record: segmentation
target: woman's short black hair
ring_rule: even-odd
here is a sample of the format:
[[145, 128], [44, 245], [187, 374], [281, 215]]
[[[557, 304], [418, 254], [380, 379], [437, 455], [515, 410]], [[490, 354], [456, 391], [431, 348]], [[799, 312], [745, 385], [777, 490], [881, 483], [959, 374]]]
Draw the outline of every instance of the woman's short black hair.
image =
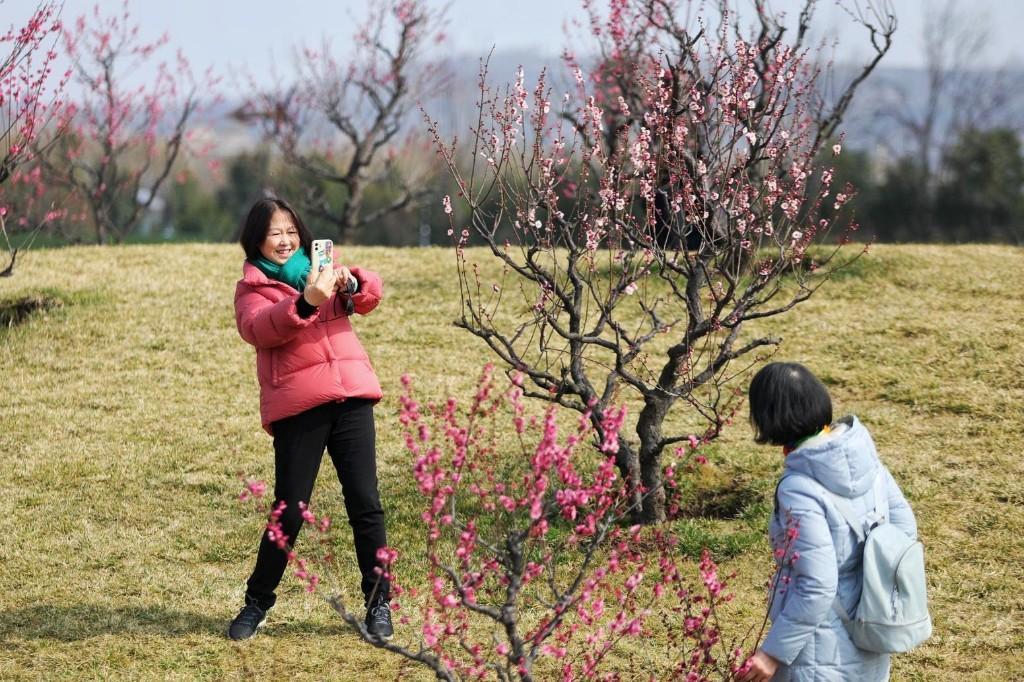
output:
[[827, 389], [813, 373], [800, 363], [776, 362], [767, 365], [754, 376], [749, 387], [750, 421], [755, 433], [756, 442], [777, 445], [791, 445], [802, 439], [813, 435], [832, 422], [832, 403]]
[[274, 198], [265, 198], [256, 202], [250, 210], [245, 220], [239, 241], [246, 254], [246, 259], [255, 260], [261, 255], [260, 247], [265, 240], [273, 214], [278, 211], [287, 212], [291, 217], [298, 231], [301, 247], [309, 253], [313, 239], [312, 234], [292, 207], [284, 199]]

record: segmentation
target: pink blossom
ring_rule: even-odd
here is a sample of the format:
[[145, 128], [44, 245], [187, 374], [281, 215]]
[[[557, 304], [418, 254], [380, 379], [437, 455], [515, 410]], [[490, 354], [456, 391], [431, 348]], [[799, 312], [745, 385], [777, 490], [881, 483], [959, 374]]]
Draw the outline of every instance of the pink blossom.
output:
[[385, 546], [377, 549], [376, 554], [376, 558], [379, 563], [386, 566], [389, 566], [397, 560], [398, 553], [395, 549]]

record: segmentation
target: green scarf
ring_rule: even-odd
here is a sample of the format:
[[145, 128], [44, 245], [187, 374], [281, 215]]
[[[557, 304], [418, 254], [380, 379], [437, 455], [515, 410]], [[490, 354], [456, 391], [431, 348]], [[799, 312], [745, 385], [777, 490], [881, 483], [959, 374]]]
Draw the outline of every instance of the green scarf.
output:
[[311, 269], [311, 261], [304, 248], [300, 247], [283, 265], [277, 264], [261, 255], [250, 262], [270, 278], [282, 282], [291, 286], [301, 293], [307, 284], [307, 277]]

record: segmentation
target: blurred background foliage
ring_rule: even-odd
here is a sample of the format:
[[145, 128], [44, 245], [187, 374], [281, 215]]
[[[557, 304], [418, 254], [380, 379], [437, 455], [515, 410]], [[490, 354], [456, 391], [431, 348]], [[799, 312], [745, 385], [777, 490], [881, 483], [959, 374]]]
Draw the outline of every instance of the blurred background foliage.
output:
[[[845, 219], [859, 223], [855, 238], [885, 242], [998, 242], [1024, 245], [1024, 157], [1017, 132], [1004, 126], [985, 130], [965, 129], [942, 154], [932, 199], [925, 188], [932, 180], [911, 154], [883, 165], [869, 150], [848, 148], [838, 157], [822, 161], [834, 165], [835, 187], [851, 184], [857, 194], [844, 210]], [[344, 189], [320, 183], [278, 159], [266, 148], [236, 153], [222, 161], [221, 171], [213, 175], [205, 166], [199, 170], [183, 169], [168, 187], [159, 209], [130, 241], [175, 240], [223, 241], [236, 239], [239, 225], [251, 203], [268, 193], [288, 198], [313, 191], [335, 204], [345, 201]], [[411, 210], [392, 213], [352, 234], [353, 243], [398, 246], [449, 244], [448, 222], [441, 206], [441, 197], [458, 192], [449, 176], [438, 174], [431, 178], [426, 205]], [[402, 189], [381, 181], [368, 187], [365, 205], [369, 212], [394, 201]], [[90, 241], [89, 228], [75, 225], [73, 209], [66, 220], [58, 221], [50, 228], [55, 238], [72, 242]], [[307, 224], [316, 235], [331, 235], [334, 227], [313, 215], [303, 215]]]

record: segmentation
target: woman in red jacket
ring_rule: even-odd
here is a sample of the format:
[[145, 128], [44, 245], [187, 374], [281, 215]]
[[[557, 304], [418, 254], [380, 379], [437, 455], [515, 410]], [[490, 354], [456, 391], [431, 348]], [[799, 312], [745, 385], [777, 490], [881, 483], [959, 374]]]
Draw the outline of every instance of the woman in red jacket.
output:
[[[376, 574], [378, 549], [386, 546], [384, 517], [377, 486], [373, 405], [382, 398], [380, 385], [367, 355], [350, 324], [351, 311], [366, 315], [377, 306], [383, 293], [379, 275], [356, 267], [312, 272], [310, 258], [312, 236], [294, 210], [281, 199], [265, 199], [256, 203], [248, 214], [240, 240], [246, 256], [242, 279], [237, 283], [235, 295], [236, 324], [243, 339], [255, 347], [262, 424], [275, 441], [275, 504], [285, 502], [280, 523], [289, 543], [294, 543], [303, 521], [300, 502], [308, 505], [325, 447], [338, 474], [353, 535], [367, 608], [366, 625], [370, 634], [386, 639], [392, 635], [388, 583]], [[229, 627], [228, 636], [236, 641], [253, 637], [276, 600], [275, 591], [286, 568], [288, 555], [263, 533], [254, 570], [248, 581], [244, 606]]]

